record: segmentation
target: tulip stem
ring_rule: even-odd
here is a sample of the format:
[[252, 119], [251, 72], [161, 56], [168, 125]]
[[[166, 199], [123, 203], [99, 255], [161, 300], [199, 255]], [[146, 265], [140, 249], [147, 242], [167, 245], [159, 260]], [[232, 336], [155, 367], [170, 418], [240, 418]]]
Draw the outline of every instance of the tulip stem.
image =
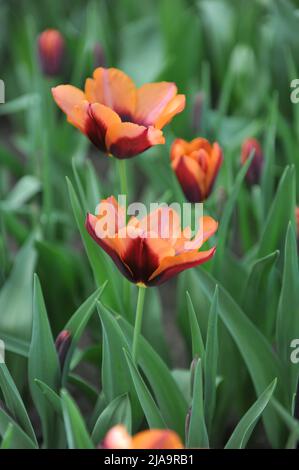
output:
[[117, 159], [118, 169], [120, 181], [120, 186], [121, 194], [127, 196], [128, 196], [127, 180], [126, 169], [126, 161], [123, 159]]
[[133, 341], [132, 351], [132, 355], [135, 365], [137, 361], [138, 345], [139, 338], [141, 331], [142, 320], [144, 303], [146, 288], [143, 286], [138, 286], [138, 295], [136, 311], [135, 322]]

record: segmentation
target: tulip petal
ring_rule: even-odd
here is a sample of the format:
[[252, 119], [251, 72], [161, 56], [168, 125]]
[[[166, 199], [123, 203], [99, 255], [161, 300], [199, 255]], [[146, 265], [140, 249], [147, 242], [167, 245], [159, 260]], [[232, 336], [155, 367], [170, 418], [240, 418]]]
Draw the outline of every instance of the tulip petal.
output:
[[85, 129], [85, 133], [94, 144], [98, 148], [103, 151], [107, 151], [105, 139], [108, 127], [117, 124], [121, 122], [119, 116], [111, 109], [106, 106], [96, 103], [93, 104], [89, 105], [88, 112], [88, 118], [86, 122]]
[[59, 86], [52, 88], [52, 94], [56, 103], [62, 110], [65, 114], [69, 115], [72, 111], [76, 105], [80, 105], [86, 98], [84, 93], [79, 89], [71, 85], [59, 85]]
[[187, 156], [183, 155], [172, 162], [172, 167], [174, 170], [181, 186], [186, 197], [189, 201], [194, 203], [204, 201], [205, 195], [201, 188], [200, 168], [197, 162]]
[[113, 68], [107, 68], [98, 67], [93, 74], [94, 79], [87, 79], [85, 85], [85, 92], [87, 100], [92, 103], [100, 103], [114, 110], [120, 116], [123, 121], [131, 121], [136, 107], [136, 88], [134, 83], [123, 71]]
[[134, 118], [134, 121], [146, 126], [154, 125], [156, 127], [156, 122], [161, 116], [165, 110], [175, 97], [177, 93], [177, 88], [175, 84], [170, 82], [162, 82], [158, 83], [152, 83], [141, 86], [137, 91], [137, 106]]
[[117, 425], [113, 427], [107, 432], [101, 447], [105, 449], [131, 449], [132, 447], [132, 438], [129, 434], [126, 429], [123, 425]]
[[166, 106], [164, 110], [156, 121], [155, 123], [155, 127], [159, 129], [161, 129], [172, 120], [173, 117], [183, 111], [185, 107], [185, 95], [178, 95]]
[[193, 250], [198, 250], [210, 237], [214, 235], [218, 228], [218, 223], [212, 217], [208, 216], [202, 216], [199, 221], [199, 229], [196, 235], [191, 241], [189, 237], [184, 236], [184, 232], [181, 238], [178, 239], [175, 245], [176, 254], [180, 254], [184, 252]]
[[223, 160], [223, 154], [221, 149], [218, 143], [214, 143], [212, 148], [210, 164], [209, 163], [208, 175], [207, 180], [208, 178], [207, 195], [211, 192], [217, 176]]
[[161, 131], [152, 127], [146, 128], [146, 127], [131, 123], [119, 123], [121, 124], [116, 124], [108, 128], [106, 136], [106, 145], [112, 155], [118, 158], [129, 158], [143, 152], [154, 145], [166, 143]]
[[159, 266], [150, 278], [148, 284], [149, 286], [160, 285], [174, 276], [187, 269], [194, 267], [207, 261], [214, 255], [216, 248], [215, 246], [209, 250], [205, 251], [191, 251], [182, 253], [177, 256], [171, 257], [165, 257], [161, 262]]
[[135, 449], [183, 449], [183, 445], [179, 437], [175, 432], [168, 430], [158, 430], [152, 429], [137, 433], [132, 439], [132, 448]]
[[95, 241], [111, 258], [122, 274], [129, 280], [133, 282], [132, 271], [131, 273], [130, 269], [122, 259], [121, 256], [121, 252], [123, 251], [123, 247], [122, 240], [119, 240], [117, 237], [113, 238], [107, 238], [109, 237], [102, 238], [97, 235], [96, 230], [96, 226], [99, 219], [91, 214], [87, 214], [85, 225], [88, 232]]
[[127, 240], [125, 252], [123, 256], [123, 260], [130, 269], [133, 274], [133, 282], [138, 283], [142, 283], [146, 285], [153, 272], [157, 269], [162, 258], [169, 255], [169, 256], [174, 255], [174, 251], [167, 241], [159, 239], [158, 237], [154, 238], [139, 236], [135, 238], [128, 238]]
[[153, 232], [157, 234], [159, 238], [169, 241], [173, 246], [177, 239], [177, 238], [181, 236], [181, 221], [178, 213], [167, 205], [160, 205], [157, 209], [152, 212], [146, 217], [140, 221], [140, 226], [144, 231], [149, 232]]

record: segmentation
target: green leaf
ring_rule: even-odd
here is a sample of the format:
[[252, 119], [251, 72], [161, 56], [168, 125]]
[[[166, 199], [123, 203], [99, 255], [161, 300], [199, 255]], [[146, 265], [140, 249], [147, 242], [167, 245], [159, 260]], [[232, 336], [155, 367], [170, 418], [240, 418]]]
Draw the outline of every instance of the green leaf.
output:
[[0, 292], [0, 337], [5, 343], [7, 351], [8, 350], [24, 356], [28, 355], [29, 346], [31, 334], [32, 318], [32, 281], [34, 269], [36, 261], [36, 252], [34, 246], [34, 234], [24, 245], [18, 253], [15, 259], [13, 268], [9, 277]]
[[280, 246], [280, 242], [284, 239], [289, 221], [294, 219], [295, 209], [295, 171], [293, 166], [287, 166], [284, 171], [283, 175], [281, 177], [276, 194], [269, 211], [263, 230], [256, 257], [258, 259], [263, 257], [276, 250]]
[[80, 205], [78, 198], [70, 180], [67, 177], [68, 188], [72, 207], [75, 219], [93, 272], [95, 280], [98, 286], [100, 286], [104, 284], [106, 280], [109, 280], [109, 285], [106, 290], [104, 300], [107, 301], [112, 308], [117, 308], [121, 306], [121, 300], [119, 294], [119, 290], [116, 283], [116, 273], [113, 269], [111, 262], [101, 248], [95, 244], [94, 240], [90, 236], [87, 231], [84, 224], [86, 214], [84, 214]]
[[289, 224], [286, 237], [285, 245], [283, 274], [281, 291], [277, 314], [277, 325], [276, 332], [277, 344], [279, 353], [286, 365], [290, 383], [290, 401], [296, 390], [298, 381], [299, 365], [290, 363], [290, 347], [292, 339], [299, 338], [299, 274], [297, 248], [297, 240], [292, 225]]
[[277, 381], [275, 378], [273, 381], [259, 397], [256, 401], [245, 414], [240, 421], [234, 430], [225, 447], [227, 449], [240, 449], [245, 448], [250, 437], [259, 418], [268, 404], [272, 396], [276, 386]]
[[194, 375], [194, 381], [192, 397], [192, 401], [190, 413], [190, 421], [188, 434], [187, 439], [188, 448], [209, 448], [209, 442], [205, 420], [204, 412], [203, 389], [202, 366], [202, 361], [198, 359], [195, 370]]
[[[218, 311], [221, 318], [235, 342], [251, 376], [257, 395], [261, 394], [270, 382], [276, 377], [278, 378], [278, 384], [277, 391], [281, 399], [285, 399], [283, 388], [284, 384], [282, 367], [271, 346], [260, 332], [246, 316], [223, 287], [219, 286], [219, 306]], [[265, 412], [263, 416], [264, 422], [268, 437], [274, 447], [278, 447], [281, 443], [283, 429], [280, 422], [277, 418], [276, 413], [269, 407]], [[212, 276], [207, 273], [202, 269], [198, 269], [196, 272], [198, 278], [199, 284], [210, 300], [212, 297], [217, 283]]]
[[132, 359], [128, 352], [124, 348], [124, 352], [128, 365], [129, 369], [140, 403], [145, 415], [147, 421], [150, 428], [157, 429], [163, 429], [167, 427], [155, 402], [145, 383], [140, 374], [138, 370], [134, 364]]
[[27, 433], [31, 440], [37, 444], [36, 437], [25, 407], [21, 397], [15, 384], [5, 364], [0, 362], [0, 387], [2, 391], [4, 397], [5, 403], [8, 409], [17, 423], [21, 426], [25, 433]]
[[266, 213], [271, 203], [273, 195], [273, 189], [275, 181], [274, 178], [274, 169], [275, 145], [275, 141], [276, 137], [278, 116], [279, 112], [278, 98], [278, 94], [279, 93], [275, 92], [271, 104], [269, 112], [269, 117], [267, 125], [266, 139], [264, 149], [264, 165], [262, 173], [261, 186], [263, 195], [263, 199], [264, 213]]
[[11, 448], [12, 441], [13, 439], [14, 425], [11, 423], [9, 423], [5, 432], [3, 436], [2, 441], [0, 446], [0, 450], [7, 449]]
[[[266, 334], [270, 329], [268, 326], [272, 321], [268, 297], [270, 287], [269, 283], [271, 280], [270, 276], [276, 264], [280, 252], [277, 250], [268, 255], [255, 261], [252, 265], [243, 291], [241, 305], [255, 325], [258, 326], [261, 331]], [[254, 303], [251, 299], [255, 299]]]
[[63, 414], [64, 422], [68, 445], [69, 449], [93, 449], [94, 446], [86, 428], [84, 421], [80, 412], [77, 406], [72, 398], [67, 391], [63, 389], [61, 392], [61, 398]]
[[[124, 394], [128, 394], [130, 398], [132, 409], [133, 428], [140, 425], [142, 417], [142, 412], [134, 385], [131, 379], [126, 361], [123, 352], [123, 348], [128, 348], [128, 343], [124, 334], [119, 325], [105, 306], [100, 302], [98, 305], [98, 311], [102, 323], [103, 333], [102, 369], [102, 387], [106, 400], [110, 402], [117, 397]], [[117, 369], [117, 374], [110, 373]]]
[[49, 447], [56, 437], [53, 431], [53, 426], [55, 426], [56, 416], [54, 411], [35, 382], [35, 378], [42, 381], [55, 391], [57, 391], [60, 383], [60, 368], [58, 358], [49, 323], [40, 284], [36, 274], [34, 280], [33, 305], [33, 315], [32, 336], [28, 361], [28, 376], [29, 384], [33, 400], [36, 407], [41, 418], [44, 439]]
[[213, 270], [217, 275], [218, 279], [221, 275], [221, 264], [225, 258], [224, 253], [227, 248], [229, 232], [231, 227], [231, 220], [233, 213], [241, 187], [248, 169], [253, 159], [253, 155], [250, 156], [240, 170], [236, 178], [235, 182], [233, 186], [230, 194], [226, 203], [217, 235], [217, 250], [213, 262]]
[[0, 202], [0, 210], [8, 211], [15, 211], [20, 208], [35, 195], [40, 191], [41, 187], [40, 181], [36, 177], [28, 175], [20, 179], [5, 199]]
[[192, 343], [192, 358], [198, 357], [202, 359], [204, 358], [205, 352], [204, 346], [200, 329], [197, 318], [191, 298], [188, 291], [186, 293], [188, 313], [189, 315], [189, 319], [191, 335]]
[[71, 337], [71, 341], [65, 360], [63, 368], [62, 377], [62, 385], [64, 386], [66, 382], [69, 371], [70, 364], [74, 351], [83, 332], [95, 308], [97, 302], [100, 298], [106, 286], [106, 282], [102, 287], [100, 287], [80, 306], [67, 323], [64, 328], [64, 330], [68, 331]]
[[[166, 365], [145, 339], [141, 336], [139, 340], [139, 353], [138, 362], [149, 384], [161, 413], [163, 418], [169, 429], [174, 429], [183, 439], [185, 432], [185, 419], [187, 412], [187, 403]], [[127, 340], [127, 349], [131, 350], [133, 338], [133, 327], [122, 317], [116, 317], [119, 325]], [[171, 389], [171, 397], [169, 392]]]
[[95, 405], [96, 402], [98, 397], [98, 390], [89, 382], [81, 377], [77, 374], [71, 373], [69, 376], [69, 381], [80, 389], [84, 394], [88, 398], [92, 405]]
[[205, 418], [208, 430], [211, 429], [216, 402], [216, 380], [217, 374], [218, 352], [218, 334], [217, 330], [218, 314], [218, 286], [216, 285], [215, 291], [211, 305], [209, 316], [206, 345], [206, 352], [204, 360], [204, 394], [205, 400], [204, 402]]
[[29, 107], [33, 107], [38, 105], [40, 101], [40, 96], [36, 93], [32, 93], [28, 94], [25, 94], [8, 102], [4, 104], [1, 104], [0, 109], [0, 115], [7, 115], [22, 111], [27, 111]]
[[47, 400], [49, 404], [57, 414], [62, 416], [62, 413], [61, 400], [58, 394], [45, 383], [41, 380], [35, 378], [35, 382]]
[[9, 415], [0, 405], [0, 435], [3, 437], [7, 431], [8, 426], [12, 424], [13, 430], [12, 435], [10, 443], [11, 448], [16, 449], [36, 449], [37, 447], [36, 443], [32, 441], [29, 437], [13, 419]]
[[95, 424], [92, 434], [92, 439], [95, 445], [98, 445], [103, 439], [108, 431], [114, 426], [119, 424], [123, 424], [126, 428], [129, 433], [131, 433], [132, 420], [131, 413], [131, 407], [129, 398], [127, 394], [115, 398], [102, 412], [99, 416]]

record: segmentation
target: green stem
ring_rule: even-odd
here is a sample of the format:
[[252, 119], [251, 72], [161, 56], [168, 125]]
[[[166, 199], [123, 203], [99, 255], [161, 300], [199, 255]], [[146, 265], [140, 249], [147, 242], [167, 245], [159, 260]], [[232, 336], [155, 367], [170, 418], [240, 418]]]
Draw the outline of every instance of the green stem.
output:
[[118, 169], [120, 181], [120, 185], [121, 193], [122, 195], [126, 195], [128, 197], [127, 179], [126, 172], [126, 163], [125, 159], [117, 159]]
[[135, 323], [133, 340], [132, 353], [133, 360], [136, 365], [137, 359], [138, 347], [138, 343], [141, 330], [143, 311], [144, 303], [146, 288], [143, 286], [139, 286], [138, 289], [138, 297], [136, 311]]

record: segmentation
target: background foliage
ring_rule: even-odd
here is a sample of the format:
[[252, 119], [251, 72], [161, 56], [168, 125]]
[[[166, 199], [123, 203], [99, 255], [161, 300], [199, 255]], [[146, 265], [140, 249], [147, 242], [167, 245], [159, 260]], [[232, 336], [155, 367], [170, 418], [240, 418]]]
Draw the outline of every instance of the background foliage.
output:
[[[175, 429], [189, 447], [295, 447], [299, 436], [299, 425], [293, 414], [299, 367], [290, 362], [290, 340], [299, 337], [299, 284], [295, 217], [296, 183], [299, 173], [299, 106], [290, 102], [290, 81], [299, 75], [298, 2], [285, 0], [156, 0], [32, 1], [0, 1], [0, 74], [6, 85], [6, 104], [0, 105], [0, 226], [0, 337], [6, 344], [6, 365], [0, 364], [0, 431], [2, 448], [70, 447], [87, 449], [100, 443], [109, 427], [122, 421], [132, 433], [149, 426]], [[98, 43], [103, 48], [106, 65], [120, 67], [139, 84], [161, 80], [174, 81], [187, 98], [186, 110], [166, 129], [167, 143], [127, 162], [131, 201], [185, 201], [169, 166], [169, 148], [174, 136], [190, 139], [199, 135], [218, 141], [224, 150], [224, 161], [213, 193], [205, 205], [205, 211], [220, 221], [215, 259], [203, 267], [190, 270], [159, 289], [148, 289], [138, 371], [130, 356], [136, 292], [134, 286], [127, 286], [110, 261], [88, 236], [83, 226], [86, 211], [93, 211], [100, 198], [119, 193], [119, 180], [114, 162], [101, 155], [64, 119], [51, 98], [50, 87], [63, 82], [81, 87], [95, 66], [94, 47]], [[36, 35], [49, 26], [59, 29], [66, 39], [66, 53], [61, 76], [49, 79], [42, 75], [37, 58]], [[243, 138], [256, 136], [262, 144], [265, 162], [260, 185], [249, 188], [244, 182], [245, 170], [240, 168], [240, 150]], [[71, 346], [61, 371], [53, 340], [63, 328], [71, 332]], [[189, 409], [189, 428], [185, 435], [185, 419]], [[199, 357], [190, 368], [191, 359]]]

